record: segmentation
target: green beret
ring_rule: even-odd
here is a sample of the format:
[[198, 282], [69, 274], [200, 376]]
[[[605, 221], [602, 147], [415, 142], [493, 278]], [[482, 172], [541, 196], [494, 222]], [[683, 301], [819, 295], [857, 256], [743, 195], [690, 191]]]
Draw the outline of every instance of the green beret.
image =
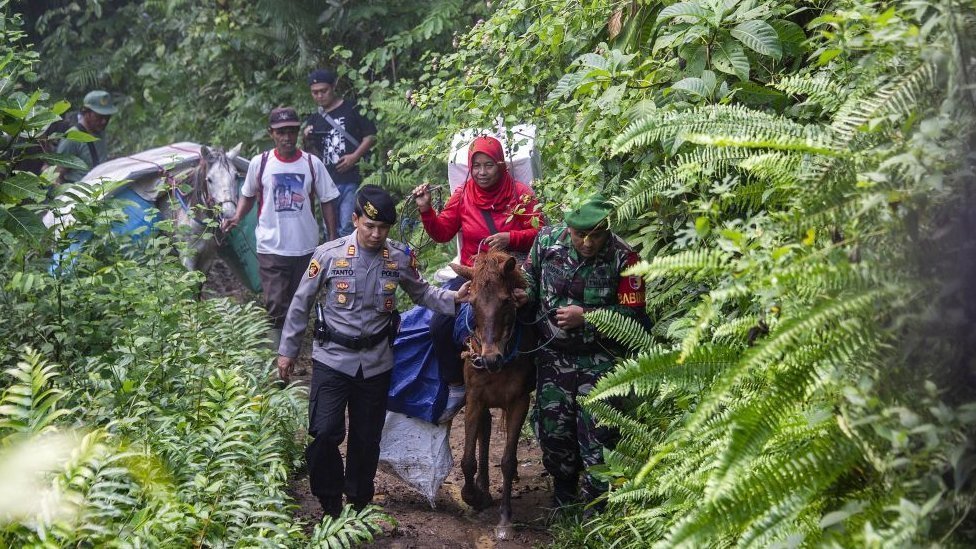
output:
[[584, 203], [569, 211], [565, 214], [564, 219], [567, 225], [572, 228], [579, 230], [589, 230], [594, 228], [602, 222], [606, 220], [612, 211], [612, 206], [604, 196], [598, 194], [592, 197]]

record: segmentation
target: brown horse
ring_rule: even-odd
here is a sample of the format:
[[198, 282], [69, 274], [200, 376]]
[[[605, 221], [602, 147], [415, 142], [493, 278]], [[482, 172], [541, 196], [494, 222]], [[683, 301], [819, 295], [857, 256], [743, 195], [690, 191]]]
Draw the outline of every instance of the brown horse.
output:
[[[462, 467], [465, 478], [461, 499], [477, 510], [492, 505], [488, 484], [488, 453], [491, 430], [490, 407], [503, 410], [506, 441], [501, 466], [503, 485], [499, 523], [495, 531], [498, 539], [509, 539], [512, 534], [511, 509], [511, 489], [513, 480], [517, 475], [517, 442], [529, 408], [530, 393], [535, 383], [535, 370], [531, 357], [521, 352], [532, 347], [535, 338], [526, 333], [522, 336], [517, 335], [515, 289], [527, 287], [514, 258], [505, 253], [492, 250], [475, 255], [473, 268], [452, 264], [452, 270], [471, 281], [471, 304], [474, 320], [467, 352], [463, 353], [466, 391], [465, 411], [465, 443]], [[475, 458], [476, 444], [480, 444], [477, 463]]]

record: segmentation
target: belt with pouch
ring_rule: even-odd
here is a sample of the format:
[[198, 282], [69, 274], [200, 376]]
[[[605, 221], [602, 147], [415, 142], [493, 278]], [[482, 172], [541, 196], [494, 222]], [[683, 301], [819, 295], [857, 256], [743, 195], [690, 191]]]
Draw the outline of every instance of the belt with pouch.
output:
[[323, 308], [319, 302], [316, 306], [315, 337], [321, 345], [331, 341], [352, 350], [370, 349], [385, 340], [392, 346], [400, 325], [400, 315], [398, 311], [392, 311], [387, 327], [378, 333], [367, 336], [348, 336], [329, 329], [325, 321]]

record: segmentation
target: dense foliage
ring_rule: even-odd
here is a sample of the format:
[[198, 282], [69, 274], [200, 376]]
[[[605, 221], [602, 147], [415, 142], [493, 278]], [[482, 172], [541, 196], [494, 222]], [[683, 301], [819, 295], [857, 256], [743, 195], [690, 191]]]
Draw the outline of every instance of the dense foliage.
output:
[[[616, 197], [614, 228], [636, 246], [645, 261], [635, 270], [649, 280], [653, 334], [642, 336], [626, 321], [597, 313], [590, 320], [635, 350], [585, 402], [621, 439], [601, 473], [612, 481], [609, 511], [584, 524], [565, 522], [557, 540], [567, 546], [806, 545], [881, 546], [972, 543], [974, 401], [973, 36], [976, 36], [976, 12], [970, 2], [506, 0], [498, 2], [52, 2], [35, 13], [47, 67], [44, 80], [66, 82], [70, 97], [98, 84], [124, 94], [130, 100], [113, 128], [124, 150], [175, 139], [225, 142], [261, 139], [263, 115], [272, 104], [310, 105], [301, 75], [315, 64], [337, 65], [358, 98], [381, 123], [381, 153], [372, 157], [375, 179], [400, 192], [425, 178], [441, 178], [450, 134], [463, 127], [493, 127], [500, 117], [539, 125], [545, 177], [535, 184], [556, 221], [562, 208], [598, 189]], [[165, 262], [98, 263], [112, 238], [105, 229], [76, 263], [77, 276], [46, 277], [43, 262], [7, 236], [5, 300], [30, 311], [41, 309], [41, 323], [17, 315], [0, 327], [69, 368], [64, 409], [110, 436], [109, 449], [149, 448], [144, 455], [168, 456], [107, 411], [136, 410], [124, 392], [108, 394], [121, 360], [135, 356], [127, 315], [143, 316], [94, 283], [108, 276], [126, 299], [161, 300], [134, 290]], [[157, 350], [120, 364], [152, 364], [188, 376], [172, 386], [208, 387], [213, 372], [291, 403], [293, 394], [274, 392], [258, 379], [266, 370], [259, 359], [226, 356], [230, 334], [201, 334], [204, 344], [177, 346], [174, 362]], [[172, 333], [189, 333], [181, 320], [219, 314], [214, 305], [186, 301], [171, 277], [157, 281], [173, 301], [136, 304], [181, 318], [166, 325]], [[222, 502], [187, 513], [194, 534], [242, 539], [249, 527], [219, 525], [195, 530]], [[5, 346], [3, 364], [23, 362], [21, 378], [43, 379], [44, 360]], [[29, 211], [22, 196], [0, 193], [0, 213]], [[168, 501], [188, 502], [182, 483], [167, 484]], [[162, 429], [150, 414], [136, 416], [137, 427]], [[130, 396], [152, 390], [128, 374]], [[149, 498], [135, 474], [130, 497]], [[292, 525], [268, 530], [267, 536], [292, 536]]]
[[[635, 351], [587, 400], [587, 405], [624, 435], [603, 473], [612, 479], [611, 511], [582, 527], [565, 529], [564, 543], [627, 546], [812, 544], [877, 545], [972, 539], [972, 382], [974, 296], [967, 283], [973, 276], [971, 165], [973, 101], [968, 80], [974, 12], [966, 3], [836, 3], [815, 7], [782, 2], [585, 3], [512, 1], [467, 36], [461, 51], [437, 60], [456, 76], [418, 92], [422, 107], [451, 112], [461, 125], [496, 111], [542, 124], [547, 175], [539, 186], [551, 203], [568, 203], [597, 188], [616, 196], [616, 228], [638, 246], [646, 261], [635, 270], [651, 282], [649, 309], [656, 321], [653, 338], [634, 337], [634, 326], [599, 313], [589, 319], [630, 343]], [[623, 396], [633, 404], [622, 408], [611, 405]]]
[[[267, 349], [265, 312], [253, 304], [239, 304], [227, 299], [198, 300], [201, 275], [185, 271], [178, 259], [180, 240], [168, 236], [167, 227], [151, 235], [116, 235], [112, 227], [122, 216], [120, 205], [96, 201], [76, 206], [71, 234], [58, 235], [45, 229], [38, 217], [52, 174], [38, 176], [19, 170], [20, 162], [35, 153], [38, 135], [68, 106], [64, 103], [49, 105], [46, 94], [33, 89], [35, 56], [21, 49], [17, 18], [0, 20], [0, 31], [8, 48], [0, 77], [0, 107], [5, 154], [0, 163], [0, 364], [4, 371], [0, 395], [0, 546], [242, 546], [350, 546], [370, 539], [389, 518], [372, 507], [315, 525], [309, 538], [287, 492], [289, 477], [302, 460], [305, 399], [300, 387], [280, 387], [272, 381], [271, 351]], [[92, 194], [95, 188], [79, 183], [71, 193]], [[71, 159], [43, 155], [51, 163], [71, 163]], [[52, 259], [49, 249], [68, 250]], [[86, 239], [68, 246], [81, 233]]]

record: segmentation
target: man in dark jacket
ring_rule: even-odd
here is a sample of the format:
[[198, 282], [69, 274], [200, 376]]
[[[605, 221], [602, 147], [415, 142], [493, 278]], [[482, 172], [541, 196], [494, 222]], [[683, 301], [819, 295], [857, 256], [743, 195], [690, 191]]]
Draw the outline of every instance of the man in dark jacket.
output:
[[339, 235], [331, 234], [326, 240], [349, 235], [354, 229], [352, 219], [356, 191], [362, 180], [359, 163], [376, 142], [376, 127], [371, 121], [362, 115], [353, 103], [338, 96], [335, 91], [337, 77], [334, 72], [318, 69], [309, 74], [308, 81], [313, 99], [317, 105], [317, 111], [306, 118], [303, 136], [303, 148], [319, 157], [323, 162], [340, 192], [338, 208]]

